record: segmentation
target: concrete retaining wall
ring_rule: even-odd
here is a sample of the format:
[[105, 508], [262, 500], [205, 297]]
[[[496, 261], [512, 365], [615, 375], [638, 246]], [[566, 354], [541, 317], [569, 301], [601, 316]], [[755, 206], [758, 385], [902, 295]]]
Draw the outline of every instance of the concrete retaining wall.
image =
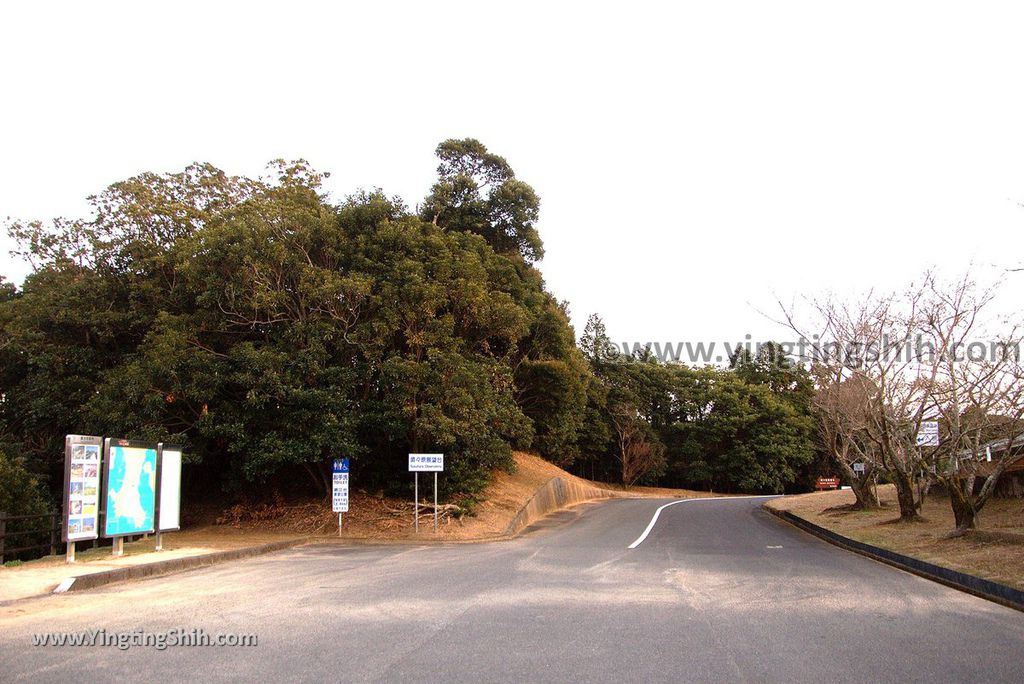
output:
[[618, 497], [622, 495], [617, 492], [602, 489], [559, 477], [553, 477], [540, 488], [523, 507], [512, 520], [505, 531], [505, 535], [515, 535], [523, 529], [548, 514], [568, 506], [596, 499]]

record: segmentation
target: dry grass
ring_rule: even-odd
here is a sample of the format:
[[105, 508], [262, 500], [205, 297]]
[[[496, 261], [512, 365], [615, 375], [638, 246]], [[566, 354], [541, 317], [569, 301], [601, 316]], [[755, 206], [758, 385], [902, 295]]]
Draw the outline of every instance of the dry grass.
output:
[[[541, 486], [555, 476], [604, 489], [624, 491], [622, 487], [578, 478], [538, 456], [517, 451], [514, 455], [517, 468], [512, 474], [496, 470], [491, 483], [481, 496], [471, 515], [459, 518], [451, 516], [441, 520], [437, 534], [432, 531], [432, 517], [422, 508], [419, 535], [414, 532], [412, 502], [374, 494], [354, 489], [350, 497], [350, 512], [344, 515], [344, 538], [370, 540], [433, 539], [447, 541], [462, 541], [486, 539], [502, 536], [513, 518]], [[313, 535], [337, 536], [337, 518], [323, 501], [310, 501], [298, 504], [281, 502], [254, 506], [236, 506], [220, 515], [220, 524], [239, 530], [285, 531]], [[708, 496], [706, 492], [644, 487], [632, 487], [625, 491], [627, 495], [640, 497], [685, 498]], [[432, 497], [432, 478], [421, 478], [421, 498], [426, 500]]]
[[627, 488], [617, 483], [607, 483], [585, 480], [588, 484], [596, 487], [624, 493], [629, 497], [644, 498], [700, 498], [726, 496], [731, 495], [714, 492], [646, 486], [632, 486]]
[[[894, 486], [889, 485], [879, 488], [884, 508], [867, 511], [828, 510], [854, 503], [854, 495], [848, 490], [815, 493], [773, 500], [765, 505], [781, 510], [787, 510], [814, 523], [848, 537], [946, 567], [1024, 589], [1024, 544], [998, 541], [984, 541], [971, 537], [947, 538], [955, 526], [948, 498], [936, 496], [928, 498], [923, 509], [923, 522], [899, 523]], [[979, 529], [1024, 534], [1024, 501], [1017, 499], [991, 499], [979, 517]]]

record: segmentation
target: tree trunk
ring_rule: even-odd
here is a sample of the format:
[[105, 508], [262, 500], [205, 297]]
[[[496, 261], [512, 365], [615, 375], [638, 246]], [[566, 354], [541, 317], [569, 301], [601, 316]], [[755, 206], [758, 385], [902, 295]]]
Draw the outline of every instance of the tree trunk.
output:
[[303, 462], [302, 464], [314, 485], [316, 491], [323, 496], [329, 496], [331, 491], [330, 482], [322, 468], [317, 467], [318, 464], [312, 464], [308, 462]]
[[868, 477], [859, 477], [855, 476], [849, 480], [857, 501], [854, 506], [854, 510], [864, 510], [879, 507], [877, 497], [877, 493], [872, 490], [872, 479]]
[[876, 501], [872, 499], [871, 485], [872, 481], [870, 474], [866, 472], [863, 476], [857, 474], [846, 461], [837, 457], [834, 460], [849, 482], [856, 499], [855, 503], [852, 510], [865, 510], [876, 506]]
[[961, 483], [950, 483], [949, 489], [951, 506], [953, 510], [957, 533], [970, 529], [975, 529], [977, 525], [977, 515], [978, 511], [972, 504], [969, 493], [964, 492], [961, 488]]
[[915, 499], [914, 484], [912, 476], [910, 474], [897, 470], [893, 472], [897, 492], [897, 496], [900, 512], [900, 520], [906, 522], [919, 520], [917, 505]]

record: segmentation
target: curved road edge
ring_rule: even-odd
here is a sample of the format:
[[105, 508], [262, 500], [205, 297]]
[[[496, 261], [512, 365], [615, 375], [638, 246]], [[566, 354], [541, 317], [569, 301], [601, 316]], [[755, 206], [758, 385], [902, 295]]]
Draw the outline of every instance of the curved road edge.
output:
[[838, 547], [851, 551], [927, 579], [999, 604], [1024, 612], [1024, 591], [999, 583], [930, 563], [921, 560], [849, 538], [815, 524], [788, 511], [779, 510], [764, 504], [763, 509], [802, 530]]

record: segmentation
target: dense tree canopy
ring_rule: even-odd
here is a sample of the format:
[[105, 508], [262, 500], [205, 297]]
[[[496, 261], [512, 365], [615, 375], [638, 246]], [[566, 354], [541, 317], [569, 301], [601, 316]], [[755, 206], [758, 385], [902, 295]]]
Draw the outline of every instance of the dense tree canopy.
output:
[[783, 492], [814, 459], [813, 422], [809, 406], [814, 387], [806, 371], [789, 363], [777, 345], [765, 344], [757, 354], [738, 354], [730, 369], [707, 367], [698, 369], [679, 364], [662, 364], [641, 353], [639, 358], [622, 358], [606, 353], [611, 347], [602, 322], [595, 315], [589, 322], [580, 343], [605, 391], [596, 402], [605, 405], [594, 409], [587, 427], [593, 432], [584, 438], [596, 451], [582, 468], [604, 478], [616, 477], [615, 469], [623, 468], [621, 444], [608, 436], [622, 432], [624, 416], [639, 425], [640, 434], [654, 446], [655, 457], [648, 459], [647, 468], [636, 480], [670, 486], [745, 492]]
[[35, 270], [20, 290], [0, 281], [0, 447], [54, 492], [60, 486], [64, 434], [80, 433], [183, 442], [191, 462], [192, 487], [238, 491], [253, 481], [322, 494], [328, 490], [330, 459], [349, 456], [362, 484], [390, 488], [407, 486], [405, 454], [413, 450], [446, 452], [445, 495], [477, 492], [495, 467], [511, 467], [513, 448], [532, 448], [555, 463], [608, 479], [751, 491], [781, 491], [807, 459], [807, 380], [797, 372], [763, 357], [739, 359], [732, 370], [696, 369], [650, 361], [605, 359], [608, 338], [595, 318], [577, 348], [566, 305], [548, 292], [534, 263], [544, 252], [536, 229], [540, 201], [504, 160], [474, 140], [449, 140], [438, 146], [438, 179], [416, 213], [380, 191], [360, 192], [336, 204], [323, 191], [324, 177], [303, 162], [274, 162], [266, 179], [241, 178], [200, 163], [174, 174], [145, 174], [113, 185], [92, 198], [92, 217], [8, 225]]
[[368, 191], [333, 205], [322, 191], [323, 176], [302, 163], [273, 163], [271, 179], [235, 178], [207, 165], [195, 165], [178, 174], [146, 174], [114, 185], [92, 199], [92, 219], [10, 225], [36, 269], [19, 292], [5, 285], [0, 300], [3, 403], [0, 407], [0, 439], [29, 459], [54, 488], [58, 485], [64, 433], [83, 432], [185, 442], [193, 459], [229, 486], [302, 473], [314, 487], [326, 489], [330, 459], [350, 455], [364, 482], [404, 483], [405, 452], [435, 449], [449, 454], [448, 490], [469, 492], [481, 487], [493, 466], [509, 466], [512, 447], [534, 447], [555, 461], [572, 462], [583, 416], [589, 369], [575, 346], [565, 307], [544, 290], [542, 276], [528, 263], [542, 254], [535, 228], [538, 200], [530, 187], [516, 180], [507, 163], [473, 140], [444, 142], [438, 149], [440, 179], [425, 204], [440, 213], [431, 220], [411, 214], [399, 200]]

